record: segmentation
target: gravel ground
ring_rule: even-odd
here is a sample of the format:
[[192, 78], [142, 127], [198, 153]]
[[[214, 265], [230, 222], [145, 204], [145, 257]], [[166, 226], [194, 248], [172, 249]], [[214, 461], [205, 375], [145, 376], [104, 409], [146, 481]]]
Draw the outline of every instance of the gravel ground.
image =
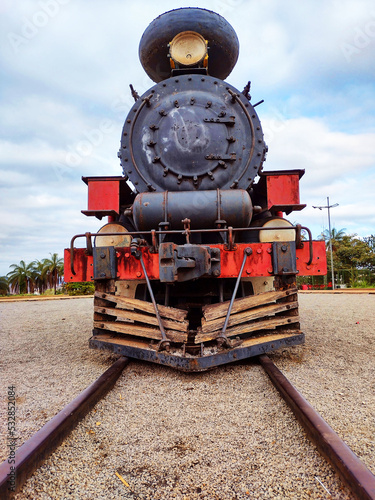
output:
[[[132, 361], [113, 389], [78, 426], [41, 468], [29, 479], [15, 499], [187, 499], [287, 499], [322, 498], [351, 499], [350, 494], [327, 463], [317, 453], [260, 367], [252, 360], [200, 374], [184, 374], [165, 367]], [[375, 295], [300, 294], [300, 306], [303, 329], [306, 335], [306, 345], [292, 348], [271, 356], [277, 365], [375, 474], [375, 405], [374, 390], [375, 371], [373, 354], [375, 315]], [[5, 423], [7, 386], [15, 384], [17, 396], [17, 432], [21, 443], [25, 441], [104, 371], [114, 360], [110, 355], [87, 349], [87, 341], [91, 332], [92, 298], [59, 301], [0, 303], [1, 352], [0, 365], [1, 397], [0, 420]], [[0, 425], [0, 460], [7, 459], [6, 425]]]

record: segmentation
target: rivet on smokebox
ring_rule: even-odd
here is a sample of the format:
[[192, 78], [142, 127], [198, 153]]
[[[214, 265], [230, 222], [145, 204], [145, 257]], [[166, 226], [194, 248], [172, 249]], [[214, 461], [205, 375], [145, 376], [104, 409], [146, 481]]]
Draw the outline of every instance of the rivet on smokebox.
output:
[[270, 275], [271, 274], [273, 273], [273, 269], [272, 268], [268, 268], [267, 271]]
[[250, 269], [246, 269], [246, 274], [250, 275], [251, 274], [251, 270]]
[[137, 277], [140, 278], [142, 274], [142, 273], [138, 271], [136, 274]]

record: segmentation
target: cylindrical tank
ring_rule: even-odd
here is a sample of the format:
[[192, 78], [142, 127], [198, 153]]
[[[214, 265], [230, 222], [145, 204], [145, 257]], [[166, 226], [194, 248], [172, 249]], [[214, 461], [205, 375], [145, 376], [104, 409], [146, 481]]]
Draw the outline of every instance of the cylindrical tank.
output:
[[165, 13], [156, 18], [146, 29], [141, 39], [139, 47], [139, 55], [141, 63], [149, 77], [155, 82], [159, 82], [171, 76], [171, 69], [168, 54], [169, 50], [168, 45], [177, 34], [186, 31], [191, 31], [201, 34], [208, 42], [208, 75], [224, 80], [231, 72], [237, 62], [239, 50], [239, 41], [233, 28], [223, 17], [216, 13], [205, 9], [197, 8], [180, 8]]
[[186, 218], [191, 220], [191, 229], [216, 228], [215, 221], [225, 220], [228, 226], [239, 227], [248, 227], [252, 217], [252, 201], [246, 190], [221, 190], [207, 190], [196, 192], [164, 192], [142, 193], [138, 194], [133, 205], [133, 220], [138, 231], [158, 229], [159, 223], [168, 222], [170, 229], [179, 229], [183, 228], [182, 220]]

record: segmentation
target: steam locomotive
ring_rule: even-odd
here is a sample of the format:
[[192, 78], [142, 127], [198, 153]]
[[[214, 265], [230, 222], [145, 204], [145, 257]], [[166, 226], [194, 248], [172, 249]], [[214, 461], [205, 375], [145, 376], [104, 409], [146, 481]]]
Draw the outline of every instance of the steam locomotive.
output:
[[[70, 248], [65, 250], [65, 282], [94, 280], [95, 284], [93, 335], [89, 342], [91, 348], [105, 349], [130, 357], [167, 365], [186, 371], [198, 371], [305, 342], [299, 324], [296, 276], [326, 274], [325, 242], [312, 241], [311, 232], [298, 224], [294, 225], [283, 216], [304, 208], [299, 199], [299, 181], [305, 170], [262, 171], [267, 151], [260, 121], [249, 94], [250, 82], [241, 92], [225, 81], [237, 62], [239, 48], [238, 38], [231, 25], [219, 14], [200, 8], [182, 8], [163, 13], [148, 26], [140, 40], [139, 55], [143, 68], [156, 84], [141, 96], [130, 86], [135, 102], [126, 119], [122, 132], [119, 155], [124, 176], [82, 178], [88, 187], [88, 209], [83, 211], [84, 215], [109, 219], [98, 231], [74, 236]], [[76, 239], [85, 240], [85, 248], [75, 248]]]

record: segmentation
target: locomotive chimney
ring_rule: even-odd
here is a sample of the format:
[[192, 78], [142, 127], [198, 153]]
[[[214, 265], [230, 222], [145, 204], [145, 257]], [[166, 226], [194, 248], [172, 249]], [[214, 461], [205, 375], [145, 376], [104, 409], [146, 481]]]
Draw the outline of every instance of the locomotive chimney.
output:
[[233, 28], [222, 16], [209, 10], [198, 8], [181, 8], [164, 13], [156, 18], [146, 29], [141, 39], [139, 47], [139, 55], [141, 63], [149, 77], [157, 83], [170, 77], [176, 72], [191, 73], [203, 72], [223, 81], [231, 72], [237, 62], [239, 50], [239, 41]]

